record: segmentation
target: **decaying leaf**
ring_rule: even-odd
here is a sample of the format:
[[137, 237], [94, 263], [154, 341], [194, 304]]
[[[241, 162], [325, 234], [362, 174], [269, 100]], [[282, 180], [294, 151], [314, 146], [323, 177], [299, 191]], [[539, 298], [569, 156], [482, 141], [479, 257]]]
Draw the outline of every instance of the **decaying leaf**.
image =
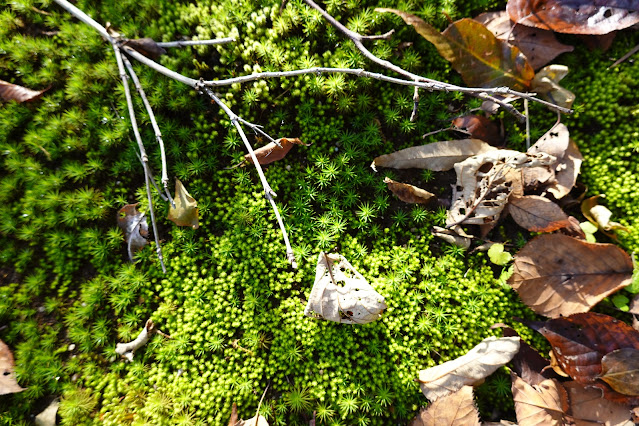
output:
[[462, 140], [443, 141], [420, 146], [407, 148], [393, 153], [380, 156], [374, 159], [371, 166], [375, 171], [377, 166], [391, 168], [402, 169], [411, 168], [428, 169], [434, 171], [444, 171], [452, 169], [456, 163], [460, 162], [472, 156], [497, 149], [482, 141], [477, 139], [464, 139]]
[[525, 25], [563, 33], [601, 35], [626, 28], [639, 22], [639, 4], [638, 0], [614, 1], [562, 0], [509, 0], [506, 9], [512, 21]]
[[610, 220], [612, 216], [612, 212], [604, 206], [598, 203], [600, 198], [605, 198], [605, 195], [601, 194], [600, 195], [594, 196], [584, 200], [581, 205], [581, 211], [586, 219], [601, 230], [604, 231], [611, 231], [622, 230], [628, 232], [627, 228], [621, 224]]
[[564, 416], [568, 410], [569, 406], [567, 392], [557, 380], [549, 379], [543, 381], [537, 385], [532, 386], [519, 377], [515, 374], [511, 372], [512, 384], [512, 390], [518, 424], [520, 426], [554, 425], [559, 426], [564, 426]]
[[518, 293], [523, 302], [537, 313], [552, 318], [585, 312], [609, 295], [630, 284], [633, 268], [631, 259], [623, 250], [613, 244], [596, 244], [585, 242], [562, 234], [548, 234], [539, 236], [528, 242], [520, 252], [515, 255], [514, 272], [509, 283]]
[[556, 105], [570, 109], [575, 99], [575, 94], [557, 84], [569, 73], [568, 67], [561, 65], [548, 65], [536, 73], [532, 81], [532, 91], [536, 92], [540, 97]]
[[565, 154], [569, 144], [569, 131], [565, 125], [558, 123], [548, 131], [533, 145], [526, 151], [531, 154], [536, 154], [542, 152], [552, 155], [556, 158], [555, 162], [546, 166], [527, 168], [522, 171], [523, 183], [526, 190], [537, 190], [551, 184], [556, 182], [556, 170], [558, 165]]
[[264, 416], [260, 415], [257, 415], [247, 420], [241, 420], [235, 424], [237, 425], [235, 426], [269, 426], [269, 424], [267, 420]]
[[497, 122], [481, 115], [468, 115], [456, 118], [452, 121], [452, 125], [467, 132], [474, 139], [478, 139], [486, 142], [492, 145], [497, 145], [503, 142], [503, 137], [501, 129]]
[[575, 185], [578, 174], [579, 174], [581, 165], [583, 161], [583, 157], [574, 141], [570, 140], [569, 145], [564, 155], [555, 167], [555, 182], [553, 182], [547, 187], [547, 191], [553, 195], [558, 200], [567, 195]]
[[467, 249], [470, 247], [473, 237], [465, 233], [460, 227], [456, 227], [449, 229], [434, 226], [432, 234], [437, 237], [440, 238], [449, 243], [462, 248]]
[[513, 196], [510, 197], [508, 207], [509, 212], [518, 225], [532, 232], [552, 232], [558, 229], [566, 227], [570, 225], [568, 217], [558, 205], [544, 197], [533, 195], [528, 195], [523, 197]]
[[429, 404], [427, 408], [422, 410], [410, 424], [410, 426], [478, 426], [481, 424], [479, 420], [479, 414], [474, 402], [472, 386], [464, 386], [457, 391], [451, 394], [441, 398]]
[[601, 362], [602, 366], [601, 379], [605, 381], [615, 391], [625, 395], [635, 396], [639, 396], [639, 349], [631, 348], [623, 348], [611, 352], [603, 356]]
[[321, 252], [318, 257], [315, 280], [304, 313], [308, 317], [320, 318], [336, 322], [350, 324], [365, 324], [376, 320], [380, 317], [383, 310], [387, 308], [384, 297], [377, 293], [361, 274], [340, 254], [328, 254]]
[[24, 390], [21, 386], [18, 385], [14, 369], [14, 360], [13, 355], [8, 346], [0, 339], [0, 372], [2, 373], [0, 376], [0, 395], [20, 392]]
[[138, 203], [134, 204], [127, 204], [118, 211], [118, 226], [124, 231], [127, 244], [127, 249], [130, 260], [133, 262], [133, 253], [143, 248], [147, 243], [146, 237], [148, 236], [148, 225], [146, 221], [145, 215], [137, 210]]
[[[259, 164], [264, 165], [277, 161], [285, 157], [295, 144], [296, 145], [309, 146], [309, 144], [305, 144], [298, 138], [281, 138], [276, 140], [281, 146], [281, 147], [276, 144], [277, 143], [271, 142], [264, 146], [254, 150], [254, 152]], [[242, 167], [248, 163], [253, 163], [250, 154], [246, 154], [244, 157], [244, 161], [237, 166], [242, 166]]]
[[553, 32], [539, 28], [535, 28], [523, 25], [519, 25], [512, 21], [506, 11], [499, 11], [495, 12], [485, 12], [473, 19], [485, 25], [498, 39], [509, 43], [518, 47], [528, 60], [533, 69], [538, 69], [547, 64], [562, 53], [570, 52], [574, 49], [572, 46], [564, 45], [557, 40]]
[[446, 227], [462, 224], [473, 224], [482, 225], [496, 222], [505, 206], [517, 180], [521, 179], [521, 173], [512, 174], [513, 169], [518, 170], [524, 167], [531, 167], [542, 166], [554, 162], [555, 158], [544, 153], [533, 155], [510, 150], [495, 150], [469, 158], [454, 165], [457, 176], [457, 181], [453, 191], [453, 201], [446, 220]]
[[57, 412], [59, 408], [59, 399], [55, 399], [41, 412], [35, 416], [35, 426], [56, 426], [56, 418]]
[[534, 75], [534, 71], [525, 57], [518, 48], [496, 38], [493, 33], [482, 24], [474, 20], [466, 18], [454, 22], [442, 33], [415, 15], [393, 9], [377, 8], [376, 11], [393, 13], [401, 17], [407, 24], [412, 25], [419, 34], [430, 42], [434, 44], [441, 56], [451, 62], [454, 69], [460, 73], [463, 79], [469, 86], [478, 87], [490, 87], [507, 86], [513, 89], [528, 89]]
[[133, 39], [125, 40], [122, 44], [130, 47], [146, 57], [156, 60], [162, 55], [166, 54], [166, 50], [160, 46], [151, 38], [143, 38], [139, 39]]
[[571, 416], [577, 426], [583, 425], [621, 426], [634, 426], [635, 424], [631, 419], [631, 414], [628, 406], [612, 402], [602, 397], [600, 389], [587, 387], [574, 381], [562, 382], [562, 384], [568, 393], [570, 404], [570, 408]]
[[501, 338], [489, 337], [481, 342], [466, 354], [456, 359], [428, 369], [420, 371], [418, 380], [422, 391], [429, 400], [434, 401], [460, 389], [464, 386], [477, 384], [496, 370], [510, 361], [520, 348], [520, 337], [507, 337]]
[[[544, 359], [539, 353], [523, 340], [520, 340], [520, 348], [511, 361], [509, 365], [514, 373], [530, 385], [537, 385], [547, 379], [553, 378], [554, 374], [547, 370], [548, 364], [548, 360]], [[519, 334], [512, 328], [504, 324], [495, 324], [490, 328], [502, 327], [504, 337], [519, 337]]]
[[35, 91], [30, 89], [1, 80], [0, 81], [0, 98], [5, 101], [15, 101], [20, 103], [32, 101], [37, 99], [41, 97], [49, 88], [44, 89], [39, 91]]
[[392, 191], [399, 199], [407, 203], [416, 203], [423, 204], [428, 203], [436, 197], [436, 195], [415, 186], [408, 184], [394, 181], [387, 177], [385, 177], [384, 181], [387, 185], [388, 189]]
[[179, 226], [190, 226], [194, 229], [199, 228], [199, 210], [197, 206], [197, 202], [189, 193], [179, 179], [176, 179], [176, 183], [174, 201], [175, 207], [170, 205], [167, 219], [172, 221]]

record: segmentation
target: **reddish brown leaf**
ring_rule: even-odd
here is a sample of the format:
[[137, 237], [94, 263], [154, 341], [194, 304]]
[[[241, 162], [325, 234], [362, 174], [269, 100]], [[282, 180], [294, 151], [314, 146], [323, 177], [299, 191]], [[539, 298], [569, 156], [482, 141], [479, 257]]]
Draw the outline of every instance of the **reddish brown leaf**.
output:
[[133, 39], [124, 41], [124, 45], [128, 46], [137, 51], [143, 55], [154, 60], [158, 59], [161, 55], [166, 54], [166, 50], [160, 46], [151, 38], [143, 38], [139, 39]]
[[422, 410], [410, 424], [410, 426], [478, 426], [481, 424], [479, 420], [479, 414], [473, 400], [473, 390], [472, 386], [464, 386], [456, 392], [432, 402], [427, 408]]
[[560, 232], [568, 236], [581, 240], [586, 240], [586, 235], [582, 228], [581, 228], [579, 220], [572, 216], [569, 216], [568, 219], [569, 225], [566, 227], [561, 229]]
[[533, 232], [552, 232], [558, 229], [566, 227], [570, 225], [568, 217], [558, 205], [544, 197], [534, 195], [522, 196], [524, 197], [511, 196], [509, 200], [508, 208], [511, 215], [517, 224], [526, 229]]
[[639, 0], [603, 0], [599, 1], [583, 0], [509, 0], [506, 8], [511, 20], [517, 23], [562, 33], [602, 35], [631, 26], [639, 21]]
[[631, 420], [631, 414], [628, 406], [612, 402], [602, 397], [601, 391], [596, 388], [587, 387], [574, 381], [561, 383], [568, 393], [570, 404], [570, 414], [574, 421], [576, 426], [596, 425], [615, 426], [632, 426], [635, 424]]
[[601, 51], [606, 52], [612, 45], [617, 33], [615, 32], [611, 32], [603, 35], [580, 35], [579, 38], [590, 50], [600, 49]]
[[[522, 339], [520, 342], [520, 348], [518, 353], [512, 359], [510, 365], [515, 373], [527, 383], [531, 385], [537, 385], [547, 379], [557, 377], [547, 368], [549, 365], [549, 361], [545, 359], [534, 349]], [[519, 337], [519, 334], [513, 329], [504, 325], [503, 330], [504, 337]]]
[[496, 122], [480, 115], [466, 115], [468, 116], [459, 117], [453, 120], [452, 123], [457, 128], [464, 130], [469, 133], [472, 138], [482, 140], [491, 144], [492, 145], [499, 145], [503, 140], [500, 127]]
[[560, 426], [564, 425], [564, 416], [569, 407], [567, 393], [560, 383], [553, 379], [548, 379], [543, 381], [537, 385], [533, 386], [527, 383], [515, 374], [511, 372], [513, 399], [515, 403], [515, 409], [519, 426], [555, 425]]
[[14, 360], [13, 355], [8, 346], [0, 339], [0, 373], [0, 395], [20, 392], [24, 390], [23, 388], [18, 385], [14, 369]]
[[610, 385], [612, 389], [624, 395], [639, 396], [639, 350], [632, 348], [622, 348], [604, 355], [601, 362], [602, 366], [602, 370], [601, 379]]
[[28, 102], [40, 98], [49, 88], [44, 89], [39, 91], [35, 91], [30, 89], [1, 80], [0, 81], [0, 98], [5, 101], [15, 101], [20, 103], [24, 102]]
[[570, 52], [575, 48], [558, 42], [553, 32], [538, 28], [515, 24], [510, 19], [506, 11], [500, 11], [496, 12], [487, 12], [473, 18], [483, 24], [500, 40], [505, 41], [518, 47], [527, 58], [531, 66], [536, 70], [549, 63], [556, 57], [562, 53], [566, 52]]
[[387, 177], [385, 177], [383, 182], [387, 184], [388, 189], [390, 190], [401, 200], [408, 203], [418, 203], [423, 204], [428, 203], [436, 197], [434, 194], [412, 185], [394, 181]]
[[523, 302], [536, 312], [542, 315], [553, 318], [587, 311], [610, 294], [630, 284], [633, 267], [630, 257], [616, 245], [589, 243], [559, 234], [547, 234], [539, 236], [532, 240], [515, 256], [514, 272], [508, 283], [518, 292]]
[[[281, 138], [277, 140], [281, 144], [281, 149], [276, 143], [272, 142], [254, 151], [256, 157], [260, 165], [266, 165], [284, 158], [294, 145], [300, 145], [307, 146], [309, 145], [304, 143], [298, 138]], [[245, 155], [244, 163], [252, 162], [250, 154]]]

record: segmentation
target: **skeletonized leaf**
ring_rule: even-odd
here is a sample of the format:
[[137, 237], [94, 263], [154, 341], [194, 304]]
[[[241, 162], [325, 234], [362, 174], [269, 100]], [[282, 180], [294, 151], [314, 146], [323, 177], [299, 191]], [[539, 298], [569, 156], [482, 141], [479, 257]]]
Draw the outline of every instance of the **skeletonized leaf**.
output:
[[160, 46], [151, 38], [142, 38], [140, 39], [134, 39], [126, 40], [123, 44], [130, 47], [145, 56], [155, 60], [159, 58], [161, 55], [166, 54], [166, 50]]
[[633, 268], [631, 259], [623, 250], [613, 244], [596, 244], [585, 242], [562, 234], [548, 234], [539, 236], [528, 242], [520, 252], [515, 255], [514, 273], [508, 282], [518, 293], [522, 301], [537, 313], [552, 318], [585, 312], [607, 296], [630, 284]]
[[417, 32], [435, 46], [442, 57], [451, 62], [453, 68], [460, 73], [464, 81], [470, 86], [479, 87], [491, 87], [506, 86], [516, 89], [522, 89], [529, 88], [534, 72], [526, 58], [517, 47], [511, 46], [507, 43], [497, 39], [492, 32], [479, 22], [465, 18], [452, 23], [445, 31], [441, 33], [417, 16], [399, 10], [379, 8], [375, 11], [393, 13], [399, 16], [408, 24], [414, 26]]
[[501, 338], [489, 337], [481, 342], [466, 354], [459, 358], [431, 368], [420, 371], [418, 380], [422, 391], [429, 400], [434, 401], [460, 389], [464, 386], [476, 384], [510, 361], [519, 349], [520, 341], [519, 337], [507, 337]]
[[427, 408], [422, 410], [410, 424], [410, 426], [478, 426], [481, 424], [479, 420], [479, 414], [474, 402], [473, 395], [473, 388], [470, 386], [463, 386], [460, 390], [441, 398], [430, 404]]
[[[309, 145], [304, 143], [298, 138], [281, 138], [276, 140], [281, 144], [281, 149], [275, 142], [271, 142], [264, 146], [254, 151], [254, 152], [259, 164], [264, 165], [277, 161], [285, 157], [294, 145], [300, 145], [307, 146]], [[252, 161], [250, 154], [245, 154], [244, 163], [240, 164], [242, 165], [253, 162]]]
[[622, 426], [634, 426], [635, 424], [631, 419], [631, 413], [627, 406], [612, 402], [602, 397], [601, 391], [596, 388], [587, 387], [574, 381], [561, 383], [569, 394], [571, 415], [577, 426], [583, 425]]
[[304, 312], [306, 316], [325, 319], [336, 322], [350, 324], [365, 324], [379, 319], [383, 310], [387, 308], [384, 297], [377, 293], [361, 274], [340, 254], [328, 254], [320, 252], [317, 263], [315, 280]]
[[639, 396], [639, 349], [631, 348], [623, 348], [611, 352], [603, 356], [601, 361], [602, 367], [601, 379], [610, 385], [612, 389], [624, 395]]
[[564, 424], [564, 416], [568, 410], [568, 399], [566, 391], [559, 382], [553, 379], [548, 379], [543, 381], [537, 385], [532, 386], [519, 377], [515, 374], [511, 373], [513, 397], [518, 424], [520, 426], [554, 425], [561, 426]]
[[137, 210], [139, 203], [124, 205], [118, 212], [118, 226], [124, 231], [127, 244], [127, 249], [130, 260], [133, 262], [133, 253], [143, 248], [147, 243], [146, 237], [148, 236], [148, 225], [146, 221], [145, 215]]
[[457, 128], [464, 130], [470, 134], [471, 138], [481, 140], [494, 145], [500, 144], [503, 140], [500, 127], [497, 122], [481, 115], [467, 115], [453, 119], [452, 124]]
[[15, 101], [20, 103], [35, 100], [42, 96], [49, 88], [44, 89], [39, 91], [35, 91], [22, 86], [17, 85], [1, 80], [0, 81], [0, 98], [5, 101]]
[[559, 206], [546, 198], [536, 195], [528, 195], [523, 197], [511, 196], [509, 200], [508, 209], [515, 222], [520, 226], [532, 232], [552, 232], [558, 229], [566, 227], [570, 225], [568, 217]]
[[574, 93], [560, 86], [559, 82], [567, 75], [569, 71], [568, 67], [561, 65], [548, 65], [536, 73], [532, 81], [532, 91], [536, 92], [542, 98], [556, 105], [570, 109], [575, 99]]
[[400, 169], [413, 168], [427, 169], [435, 171], [444, 171], [452, 169], [455, 164], [475, 155], [497, 149], [478, 139], [462, 139], [464, 140], [443, 141], [415, 147], [411, 147], [375, 158], [371, 166], [375, 171], [377, 166]]
[[605, 198], [605, 195], [601, 194], [589, 198], [583, 201], [581, 205], [581, 210], [583, 214], [592, 224], [597, 226], [601, 231], [608, 231], [623, 230], [628, 232], [627, 228], [619, 223], [610, 220], [612, 216], [612, 212], [603, 205], [598, 204], [599, 198]]
[[602, 35], [631, 26], [639, 22], [639, 2], [635, 0], [618, 0], [602, 1], [580, 0], [509, 0], [506, 9], [512, 21], [525, 25], [563, 33]]
[[553, 32], [546, 30], [517, 24], [511, 21], [506, 11], [483, 13], [473, 19], [483, 24], [500, 40], [505, 41], [518, 47], [528, 60], [533, 69], [538, 69], [547, 64], [562, 53], [570, 52], [574, 49], [572, 46], [564, 45], [557, 40]]
[[197, 202], [188, 192], [179, 179], [176, 179], [176, 184], [174, 200], [175, 208], [170, 205], [167, 219], [172, 221], [179, 226], [190, 226], [196, 230], [199, 226], [199, 210], [197, 206]]
[[385, 176], [384, 181], [387, 185], [388, 189], [392, 191], [399, 199], [407, 203], [417, 203], [422, 204], [429, 203], [436, 195], [412, 185], [395, 181]]
[[583, 157], [574, 141], [570, 140], [569, 145], [564, 155], [557, 165], [555, 172], [555, 182], [551, 183], [547, 188], [547, 191], [551, 193], [556, 199], [560, 199], [567, 195], [575, 185], [580, 168], [583, 161]]
[[0, 339], [0, 395], [20, 392], [24, 390], [21, 386], [18, 385], [14, 369], [14, 360], [13, 355], [8, 346]]

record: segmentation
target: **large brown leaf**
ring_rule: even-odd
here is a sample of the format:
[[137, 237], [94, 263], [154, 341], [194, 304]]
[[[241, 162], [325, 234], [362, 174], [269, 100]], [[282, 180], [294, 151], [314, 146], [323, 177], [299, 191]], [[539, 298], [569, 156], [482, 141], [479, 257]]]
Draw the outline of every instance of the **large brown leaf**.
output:
[[40, 98], [49, 88], [44, 89], [39, 91], [35, 91], [22, 86], [17, 85], [1, 80], [0, 81], [0, 98], [5, 101], [15, 101], [20, 103], [24, 102], [28, 102]]
[[612, 426], [634, 426], [635, 423], [631, 421], [631, 414], [628, 406], [612, 402], [602, 397], [600, 389], [587, 387], [574, 381], [561, 383], [568, 392], [570, 403], [570, 414], [576, 426], [593, 426], [597, 425]]
[[632, 348], [622, 348], [606, 354], [602, 359], [602, 372], [601, 379], [607, 383], [616, 391], [624, 395], [639, 396], [639, 350]]
[[407, 203], [415, 203], [422, 204], [429, 203], [436, 195], [412, 185], [395, 181], [385, 176], [384, 183], [387, 184], [388, 189], [394, 193], [399, 199]]
[[551, 232], [570, 225], [568, 217], [558, 205], [544, 197], [533, 195], [522, 196], [524, 197], [512, 196], [509, 198], [508, 210], [517, 224], [530, 231], [535, 232]]
[[508, 283], [518, 292], [523, 302], [536, 312], [542, 315], [553, 318], [587, 311], [593, 306], [610, 294], [630, 284], [633, 268], [631, 259], [624, 251], [615, 245], [590, 243], [584, 242], [565, 235], [556, 234], [540, 235], [532, 240], [515, 256], [514, 272]]
[[454, 22], [442, 33], [415, 15], [393, 9], [379, 8], [375, 11], [393, 13], [399, 16], [408, 24], [414, 26], [417, 32], [430, 42], [434, 44], [441, 56], [452, 63], [453, 68], [460, 73], [463, 79], [469, 86], [482, 87], [490, 87], [507, 86], [514, 89], [525, 89], [530, 87], [530, 83], [534, 75], [534, 71], [525, 57], [518, 48], [496, 38], [493, 33], [482, 24], [474, 20], [466, 18]]
[[14, 369], [14, 358], [8, 346], [0, 339], [0, 395], [20, 392], [24, 390], [21, 386], [18, 385]]
[[519, 426], [538, 426], [536, 425], [561, 426], [564, 424], [564, 416], [568, 408], [568, 399], [566, 391], [559, 382], [553, 379], [548, 379], [543, 381], [533, 387], [515, 374], [511, 372], [513, 398], [515, 405], [515, 410]]
[[452, 169], [456, 163], [460, 162], [472, 156], [497, 149], [478, 139], [464, 139], [462, 140], [457, 140], [437, 142], [425, 145], [407, 148], [402, 150], [376, 157], [371, 165], [375, 171], [377, 166], [398, 169], [414, 168], [427, 169], [435, 171], [444, 171]]
[[626, 28], [639, 22], [639, 0], [509, 0], [506, 8], [511, 20], [517, 23], [563, 33], [599, 35]]
[[478, 411], [474, 403], [473, 394], [473, 387], [464, 385], [461, 389], [430, 404], [427, 408], [422, 410], [410, 424], [410, 426], [479, 426], [480, 424]]
[[556, 57], [562, 53], [570, 52], [574, 49], [572, 46], [564, 45], [557, 40], [553, 32], [542, 29], [517, 24], [511, 21], [506, 11], [500, 11], [496, 12], [487, 12], [473, 18], [483, 24], [500, 40], [505, 41], [518, 47], [528, 60], [532, 68], [536, 70], [549, 63]]

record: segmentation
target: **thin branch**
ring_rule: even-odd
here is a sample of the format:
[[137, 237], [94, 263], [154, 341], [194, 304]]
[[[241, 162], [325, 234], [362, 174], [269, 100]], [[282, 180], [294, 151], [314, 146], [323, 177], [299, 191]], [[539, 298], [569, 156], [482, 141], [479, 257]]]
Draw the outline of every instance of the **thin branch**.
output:
[[411, 111], [410, 121], [413, 122], [416, 120], [418, 112], [419, 100], [419, 88], [415, 86], [414, 90], [413, 101], [414, 103], [412, 113]]
[[394, 33], [396, 29], [391, 29], [391, 30], [383, 34], [379, 35], [372, 35], [364, 36], [360, 35], [360, 39], [363, 40], [389, 40]]
[[208, 40], [194, 40], [182, 41], [160, 42], [155, 43], [161, 47], [165, 48], [176, 47], [194, 46], [205, 45], [216, 45], [229, 43], [237, 41], [232, 37], [228, 37], [224, 38]]
[[282, 146], [278, 140], [276, 140], [269, 135], [263, 130], [263, 126], [254, 124], [249, 122], [238, 116], [238, 120], [242, 123], [251, 128], [255, 133], [259, 133], [265, 137], [271, 142], [275, 143], [278, 147], [282, 148]]
[[607, 68], [608, 69], [615, 67], [620, 64], [639, 51], [639, 44], [638, 44], [627, 53]]
[[151, 334], [155, 331], [155, 326], [152, 320], [149, 319], [137, 337], [132, 341], [128, 343], [117, 343], [116, 345], [115, 352], [120, 355], [126, 358], [129, 362], [133, 362], [133, 356], [136, 351], [147, 343]]

